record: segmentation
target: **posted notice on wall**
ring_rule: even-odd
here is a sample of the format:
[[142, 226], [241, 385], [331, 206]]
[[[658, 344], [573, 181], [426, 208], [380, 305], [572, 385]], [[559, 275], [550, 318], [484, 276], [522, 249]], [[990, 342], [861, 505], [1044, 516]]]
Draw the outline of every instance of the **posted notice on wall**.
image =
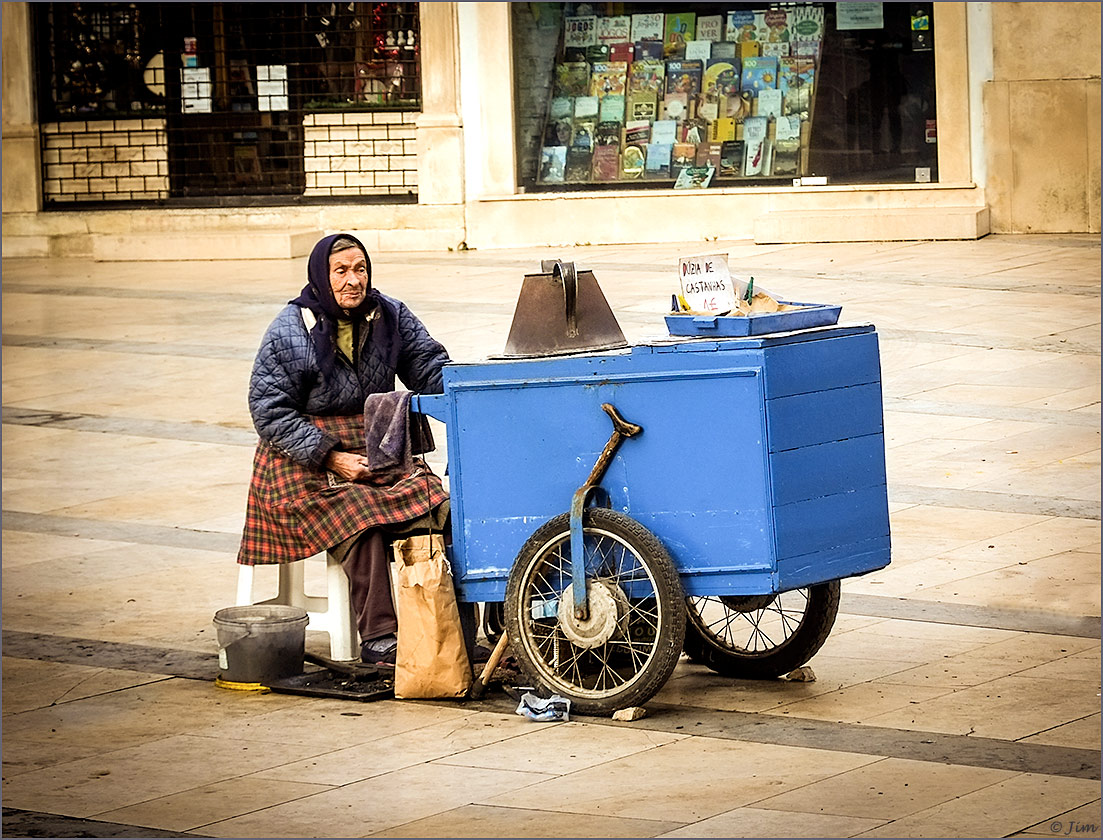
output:
[[847, 30], [884, 29], [883, 4], [879, 2], [843, 2], [836, 4], [836, 10], [837, 30]]
[[181, 69], [181, 96], [182, 112], [187, 113], [211, 113], [211, 94], [210, 69], [203, 67], [186, 67]]
[[692, 311], [724, 313], [736, 307], [736, 293], [728, 267], [726, 254], [715, 254], [679, 258], [679, 276], [683, 298]]
[[257, 87], [258, 111], [285, 111], [289, 109], [287, 65], [257, 65]]

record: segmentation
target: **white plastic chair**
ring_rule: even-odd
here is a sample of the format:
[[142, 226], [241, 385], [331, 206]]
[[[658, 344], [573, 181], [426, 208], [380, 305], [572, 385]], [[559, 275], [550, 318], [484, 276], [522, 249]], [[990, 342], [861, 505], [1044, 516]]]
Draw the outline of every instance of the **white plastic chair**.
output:
[[326, 552], [326, 572], [327, 596], [310, 596], [305, 593], [305, 560], [279, 565], [278, 590], [274, 598], [261, 601], [253, 601], [254, 566], [239, 564], [236, 604], [242, 606], [257, 604], [274, 604], [296, 606], [306, 610], [309, 617], [308, 628], [329, 633], [331, 658], [338, 661], [359, 660], [360, 651], [356, 618], [351, 607], [349, 582], [342, 565]]

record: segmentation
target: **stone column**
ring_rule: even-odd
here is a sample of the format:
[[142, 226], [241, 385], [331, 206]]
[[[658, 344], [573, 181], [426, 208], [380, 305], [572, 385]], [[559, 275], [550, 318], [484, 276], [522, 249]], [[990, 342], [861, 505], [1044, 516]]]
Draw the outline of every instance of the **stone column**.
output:
[[41, 209], [41, 178], [40, 155], [32, 73], [31, 50], [32, 43], [29, 4], [25, 2], [3, 2], [2, 8], [2, 119], [3, 213], [32, 213]]
[[970, 112], [966, 4], [953, 2], [935, 2], [932, 7], [932, 18], [934, 26], [938, 172], [938, 181], [943, 184], [965, 185], [972, 182], [970, 138]]
[[[478, 157], [469, 173], [473, 182], [468, 185], [468, 199], [477, 201], [490, 197], [511, 196], [516, 193], [516, 132], [514, 112], [513, 67], [511, 24], [511, 15], [516, 8], [524, 9], [524, 5], [501, 2], [465, 3], [462, 34], [464, 49], [464, 69], [474, 77], [473, 85], [465, 85], [465, 94], [476, 101], [464, 103], [467, 117], [468, 153]], [[478, 126], [472, 126], [476, 109]]]
[[459, 77], [459, 43], [456, 2], [424, 2], [418, 4], [420, 14], [422, 111], [416, 122], [416, 133], [418, 156], [418, 202], [423, 205], [463, 205], [465, 196], [463, 126], [460, 114]]

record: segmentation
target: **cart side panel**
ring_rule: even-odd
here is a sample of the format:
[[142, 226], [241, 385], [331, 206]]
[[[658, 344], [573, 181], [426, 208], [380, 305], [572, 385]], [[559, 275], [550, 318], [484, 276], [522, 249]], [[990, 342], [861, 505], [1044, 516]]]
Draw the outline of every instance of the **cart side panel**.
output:
[[883, 435], [883, 426], [881, 392], [879, 383], [820, 391], [775, 399], [767, 401], [767, 421], [770, 435], [769, 450], [774, 453], [868, 435]]
[[[871, 539], [887, 536], [888, 530], [872, 527], [877, 523], [887, 521], [884, 486], [872, 486], [783, 506], [775, 508], [779, 561], [784, 561], [807, 554], [827, 552]], [[855, 574], [869, 569], [855, 569], [848, 574]]]
[[775, 396], [766, 400], [771, 479], [774, 494], [779, 588], [784, 590], [871, 571], [889, 564], [890, 548], [880, 372], [877, 337], [873, 332], [788, 344], [767, 350], [766, 392]]
[[890, 553], [890, 537], [886, 534], [873, 539], [852, 542], [819, 552], [787, 558], [780, 558], [778, 562], [779, 591], [784, 591], [851, 576], [882, 568], [888, 565]]
[[856, 329], [809, 333], [805, 341], [794, 341], [795, 336], [788, 336], [786, 342], [766, 343], [769, 361], [765, 373], [766, 398], [771, 399], [862, 384], [879, 383], [881, 379], [880, 371], [878, 338], [872, 327], [865, 327], [862, 333]]
[[611, 477], [603, 484], [614, 493], [614, 507], [630, 515], [659, 538], [674, 559], [688, 594], [751, 594], [772, 590], [776, 573], [760, 367], [735, 367], [760, 361], [760, 354], [724, 352], [680, 358], [683, 367], [637, 396], [627, 384], [607, 391], [606, 398], [623, 409], [624, 416], [645, 427], [640, 437], [622, 444], [625, 484], [613, 488]]
[[608, 433], [606, 416], [588, 409], [595, 398], [582, 387], [568, 389], [528, 382], [463, 383], [450, 390], [454, 418], [449, 424], [449, 464], [455, 564], [458, 581], [467, 600], [502, 600], [508, 572], [526, 540], [549, 519], [568, 509], [572, 491], [584, 481]]
[[856, 488], [884, 485], [886, 469], [883, 434], [870, 434], [843, 440], [836, 440], [771, 454], [774, 497], [776, 505], [786, 505], [833, 494], [847, 492]]
[[622, 443], [602, 484], [613, 508], [627, 513], [659, 537], [694, 591], [704, 579], [715, 593], [747, 594], [772, 590], [775, 573], [771, 508], [769, 500], [760, 353], [644, 354], [461, 366], [445, 379], [452, 410], [448, 430], [457, 580], [465, 600], [501, 600], [510, 568], [528, 537], [550, 518], [567, 510], [575, 489], [582, 485], [610, 436], [611, 425], [600, 404], [613, 403], [625, 419], [643, 426], [643, 433]]

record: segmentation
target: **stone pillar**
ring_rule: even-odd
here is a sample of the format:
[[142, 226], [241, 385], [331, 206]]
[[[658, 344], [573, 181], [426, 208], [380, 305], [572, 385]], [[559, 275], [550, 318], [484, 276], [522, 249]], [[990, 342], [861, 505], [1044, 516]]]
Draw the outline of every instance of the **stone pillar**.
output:
[[456, 2], [424, 2], [418, 4], [420, 15], [422, 110], [416, 122], [416, 133], [418, 156], [418, 202], [423, 205], [463, 205], [465, 197], [463, 123], [460, 115], [459, 48]]
[[41, 209], [41, 178], [40, 155], [32, 73], [31, 49], [32, 45], [29, 4], [25, 2], [3, 2], [2, 7], [2, 119], [3, 213], [24, 212], [32, 213]]
[[963, 185], [972, 184], [970, 136], [970, 112], [966, 4], [954, 2], [935, 2], [932, 7], [934, 29], [938, 170], [938, 181], [943, 184]]
[[[524, 4], [497, 2], [466, 3], [464, 23], [469, 27], [462, 30], [465, 73], [469, 68], [475, 83], [465, 87], [465, 93], [477, 101], [464, 103], [468, 122], [468, 153], [479, 156], [476, 165], [478, 183], [468, 185], [469, 200], [479, 200], [490, 197], [513, 196], [517, 190], [516, 163], [516, 131], [514, 105], [511, 15], [516, 9], [524, 10]], [[479, 126], [472, 131], [473, 105], [477, 108]]]

